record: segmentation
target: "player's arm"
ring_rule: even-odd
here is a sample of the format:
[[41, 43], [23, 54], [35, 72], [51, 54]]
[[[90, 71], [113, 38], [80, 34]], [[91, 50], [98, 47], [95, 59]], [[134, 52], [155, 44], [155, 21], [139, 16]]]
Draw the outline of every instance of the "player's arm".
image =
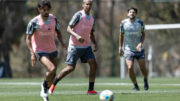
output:
[[119, 55], [122, 56], [123, 56], [124, 53], [123, 50], [122, 46], [123, 48], [124, 36], [124, 32], [123, 23], [120, 24], [120, 28], [119, 41]]
[[32, 44], [31, 41], [32, 35], [26, 35], [26, 43], [30, 51], [31, 57], [31, 62], [33, 67], [36, 63], [37, 59], [34, 52], [32, 48]]
[[61, 31], [60, 30], [56, 30], [56, 35], [59, 41], [64, 48], [67, 49], [67, 47], [64, 43], [62, 39]]
[[33, 51], [31, 41], [32, 35], [26, 35], [26, 43], [30, 51], [31, 56], [32, 55], [36, 55], [35, 54]]
[[93, 44], [94, 51], [93, 49], [94, 53], [95, 52], [99, 49], [98, 48], [95, 38], [93, 29], [90, 34], [90, 39]]
[[142, 27], [141, 29], [142, 33], [141, 31], [142, 34], [140, 43], [137, 45], [136, 50], [138, 51], [142, 51], [142, 47], [145, 39], [145, 34], [144, 25], [142, 21], [141, 23]]
[[60, 25], [56, 18], [55, 17], [56, 22], [56, 26], [55, 31], [56, 31], [56, 35], [59, 41], [64, 48], [67, 49], [67, 47], [64, 43], [62, 37], [62, 35], [60, 29]]
[[123, 49], [122, 46], [123, 48], [124, 35], [125, 34], [121, 33], [119, 35], [119, 55], [122, 56], [123, 56]]
[[139, 43], [143, 44], [145, 39], [145, 32], [142, 32], [141, 42]]
[[76, 13], [72, 18], [70, 22], [69, 23], [68, 27], [67, 28], [67, 32], [74, 36], [79, 42], [83, 43], [84, 41], [84, 39], [79, 35], [73, 31], [74, 26], [80, 21], [81, 13]]
[[26, 43], [30, 51], [31, 57], [31, 62], [33, 67], [36, 63], [37, 59], [35, 54], [32, 48], [32, 44], [31, 40], [34, 32], [35, 31], [34, 26], [35, 28], [35, 22], [30, 22], [27, 27], [26, 36]]
[[84, 41], [84, 39], [79, 35], [73, 31], [73, 27], [69, 26], [67, 28], [67, 32], [74, 36], [79, 42], [83, 43]]

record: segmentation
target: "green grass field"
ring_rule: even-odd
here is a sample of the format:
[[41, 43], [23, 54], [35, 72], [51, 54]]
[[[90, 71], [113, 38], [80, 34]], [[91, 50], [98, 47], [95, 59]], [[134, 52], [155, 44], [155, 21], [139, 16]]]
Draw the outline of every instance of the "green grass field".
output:
[[[96, 80], [95, 89], [100, 92], [103, 90], [108, 89], [114, 92], [114, 101], [180, 101], [180, 78], [151, 78], [149, 81], [150, 85], [150, 89], [148, 91], [144, 91], [143, 86], [143, 80], [142, 78], [138, 78], [138, 82], [141, 90], [139, 91], [134, 91], [132, 90], [133, 86], [130, 80], [129, 79], [109, 78], [97, 78]], [[39, 96], [40, 94], [40, 85], [43, 80], [44, 79], [0, 79], [0, 101], [42, 101], [41, 97]], [[50, 101], [99, 101], [99, 95], [86, 95], [86, 93], [88, 86], [88, 78], [65, 78], [58, 84], [54, 92], [54, 95], [49, 95]]]

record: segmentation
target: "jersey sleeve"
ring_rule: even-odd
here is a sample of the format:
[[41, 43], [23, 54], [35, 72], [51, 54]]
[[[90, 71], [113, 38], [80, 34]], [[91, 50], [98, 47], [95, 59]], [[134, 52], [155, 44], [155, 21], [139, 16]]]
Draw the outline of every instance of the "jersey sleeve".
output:
[[55, 16], [56, 27], [55, 27], [57, 31], [58, 29], [60, 32], [60, 24], [56, 17]]
[[78, 13], [75, 13], [69, 23], [69, 26], [73, 27], [80, 21], [81, 17], [82, 16], [80, 12], [76, 12]]
[[37, 18], [33, 18], [28, 24], [27, 26], [26, 33], [28, 35], [32, 35], [36, 29], [40, 28], [39, 27], [38, 23], [38, 19]]
[[120, 24], [120, 33], [123, 34], [124, 34], [124, 30], [123, 23], [122, 21]]
[[32, 21], [31, 20], [27, 26], [26, 33], [28, 35], [32, 35], [34, 31], [35, 26], [35, 22]]
[[138, 18], [138, 23], [142, 24], [141, 25], [141, 32], [144, 32], [145, 30], [144, 22], [139, 19]]

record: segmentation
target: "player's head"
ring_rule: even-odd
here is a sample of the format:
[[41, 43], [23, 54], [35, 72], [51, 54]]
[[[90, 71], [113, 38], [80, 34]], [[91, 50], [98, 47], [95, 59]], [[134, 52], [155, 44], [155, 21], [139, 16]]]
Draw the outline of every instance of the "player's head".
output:
[[92, 1], [94, 0], [83, 0], [83, 8], [85, 12], [89, 14], [90, 11], [92, 6]]
[[131, 19], [135, 19], [138, 12], [137, 8], [133, 7], [130, 8], [126, 11], [128, 12], [127, 16]]
[[46, 0], [40, 0], [38, 3], [37, 7], [40, 14], [44, 17], [48, 17], [49, 16], [49, 12], [51, 8], [51, 6], [50, 1]]

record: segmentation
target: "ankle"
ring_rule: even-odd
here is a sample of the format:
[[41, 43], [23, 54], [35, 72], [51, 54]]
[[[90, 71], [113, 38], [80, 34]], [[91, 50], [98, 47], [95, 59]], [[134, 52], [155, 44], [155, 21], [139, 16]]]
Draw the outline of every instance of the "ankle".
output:
[[134, 83], [134, 87], [139, 88], [138, 84], [136, 83]]
[[94, 90], [94, 82], [89, 82], [89, 87], [88, 91], [90, 91]]

